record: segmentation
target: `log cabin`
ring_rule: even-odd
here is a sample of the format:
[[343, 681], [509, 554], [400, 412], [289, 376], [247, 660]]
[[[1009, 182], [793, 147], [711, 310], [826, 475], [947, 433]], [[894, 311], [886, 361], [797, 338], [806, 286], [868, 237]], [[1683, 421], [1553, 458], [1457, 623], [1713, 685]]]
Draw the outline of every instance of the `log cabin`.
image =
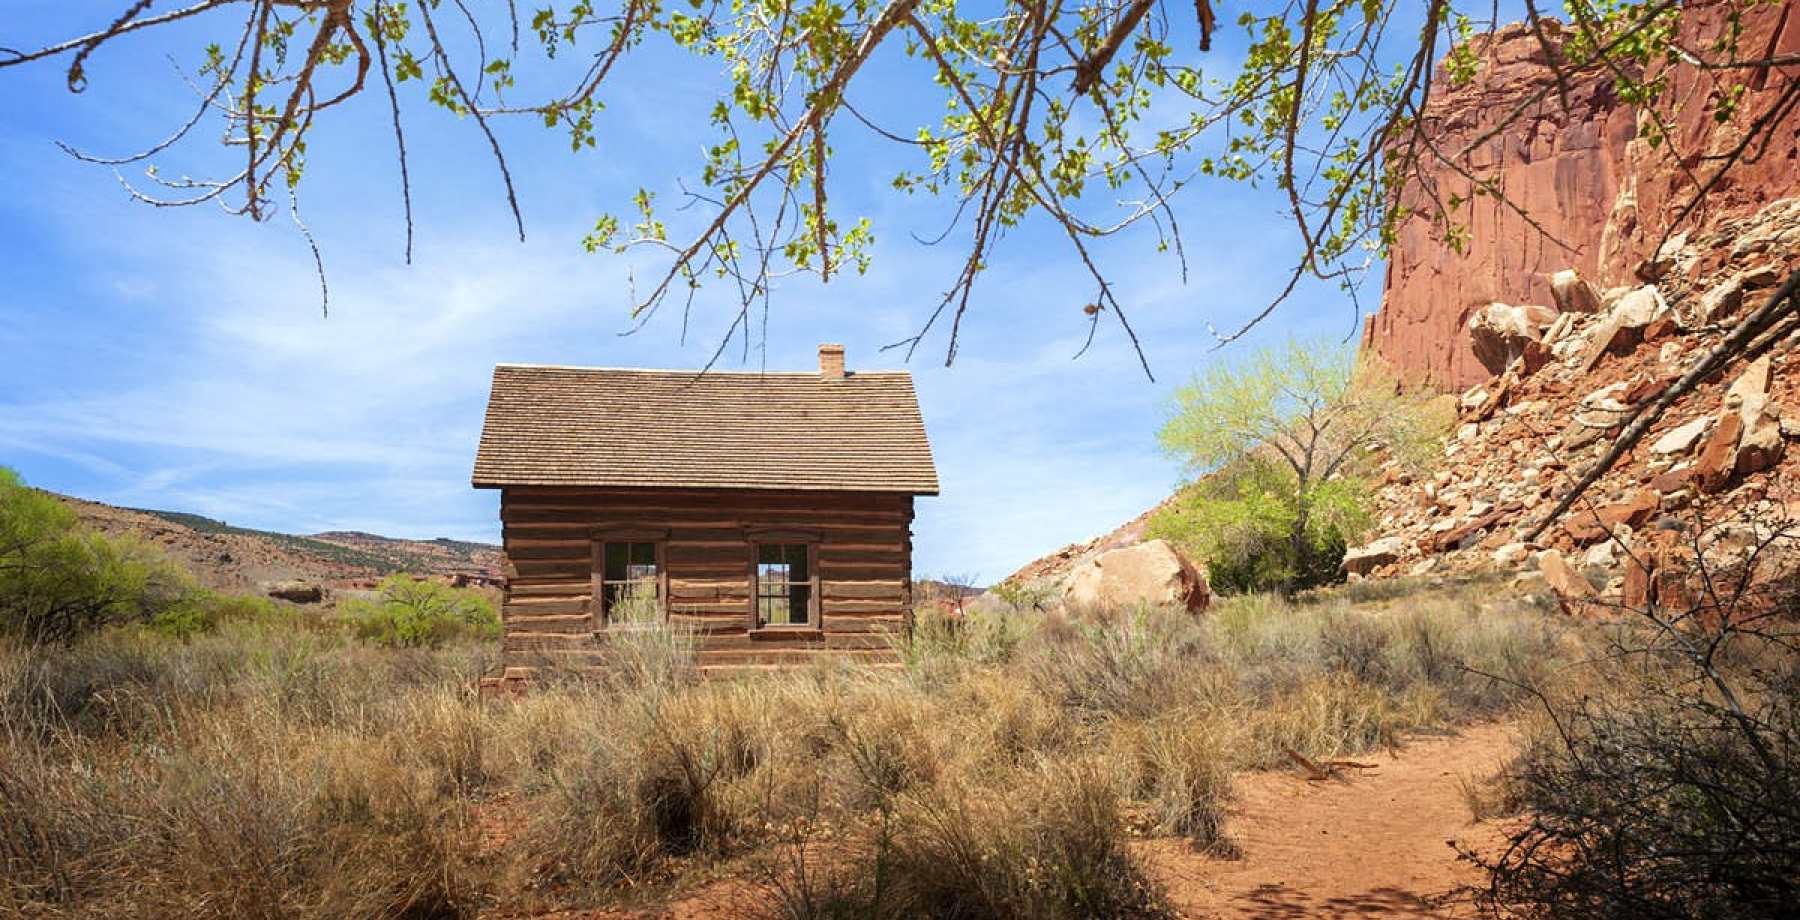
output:
[[818, 372], [789, 373], [619, 369], [507, 364], [496, 366], [472, 479], [475, 488], [498, 489], [508, 580], [503, 611], [504, 655], [509, 680], [556, 658], [577, 666], [601, 656], [609, 634], [660, 622], [694, 630], [702, 671], [766, 669], [837, 656], [879, 662], [896, 660], [893, 638], [910, 630], [913, 499], [938, 493], [938, 480], [910, 373], [846, 371], [842, 345], [821, 345]]

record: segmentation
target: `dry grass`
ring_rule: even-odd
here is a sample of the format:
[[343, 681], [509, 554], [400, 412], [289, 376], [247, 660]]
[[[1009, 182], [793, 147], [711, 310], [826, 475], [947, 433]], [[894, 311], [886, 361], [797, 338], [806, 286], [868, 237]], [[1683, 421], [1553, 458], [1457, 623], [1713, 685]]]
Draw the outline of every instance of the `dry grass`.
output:
[[[1515, 692], [1462, 666], [1529, 683], [1567, 649], [1560, 629], [1533, 611], [1486, 604], [1476, 591], [1392, 599], [1377, 615], [1331, 597], [1297, 605], [1261, 598], [1233, 600], [1205, 618], [1152, 610], [1053, 615], [984, 613], [922, 622], [903, 671], [877, 674], [841, 664], [736, 682], [692, 682], [681, 637], [644, 636], [602, 680], [562, 680], [511, 704], [484, 707], [470, 690], [488, 654], [465, 646], [435, 652], [367, 649], [339, 637], [265, 624], [229, 628], [182, 644], [134, 630], [108, 633], [66, 650], [0, 649], [0, 915], [461, 916], [498, 904], [558, 907], [651, 897], [724, 872], [762, 879], [769, 913], [795, 917], [1109, 917], [1157, 915], [1162, 897], [1125, 846], [1131, 834], [1188, 836], [1200, 847], [1230, 851], [1226, 814], [1233, 772], [1280, 764], [1287, 748], [1320, 759], [1399, 741], [1408, 732], [1503, 711]], [[497, 813], [516, 821], [504, 846], [488, 846], [477, 826]]]

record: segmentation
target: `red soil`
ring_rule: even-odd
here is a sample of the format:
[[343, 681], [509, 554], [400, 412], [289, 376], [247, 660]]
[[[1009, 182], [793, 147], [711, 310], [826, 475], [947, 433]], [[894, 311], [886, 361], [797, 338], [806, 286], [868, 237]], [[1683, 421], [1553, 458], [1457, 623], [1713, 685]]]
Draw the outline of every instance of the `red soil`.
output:
[[1141, 852], [1167, 887], [1182, 916], [1240, 918], [1466, 917], [1473, 913], [1460, 889], [1481, 883], [1480, 871], [1457, 858], [1452, 842], [1480, 849], [1492, 848], [1502, 837], [1498, 824], [1474, 824], [1459, 787], [1464, 776], [1481, 783], [1497, 771], [1514, 750], [1512, 731], [1501, 725], [1483, 725], [1450, 737], [1414, 740], [1398, 754], [1356, 758], [1376, 766], [1322, 782], [1310, 782], [1297, 773], [1261, 773], [1240, 779], [1240, 798], [1229, 828], [1243, 852], [1239, 860], [1199, 857], [1174, 840], [1144, 843]]
[[[1481, 882], [1481, 872], [1457, 858], [1452, 842], [1484, 851], [1499, 844], [1502, 833], [1497, 823], [1473, 823], [1461, 792], [1463, 777], [1485, 783], [1515, 750], [1510, 727], [1484, 724], [1450, 736], [1415, 739], [1398, 753], [1357, 757], [1372, 768], [1341, 773], [1329, 781], [1310, 782], [1297, 772], [1268, 772], [1241, 777], [1230, 830], [1243, 856], [1228, 860], [1197, 854], [1179, 840], [1144, 841], [1135, 847], [1185, 918], [1457, 918], [1473, 916], [1465, 888]], [[754, 883], [733, 879], [713, 884], [657, 909], [545, 914], [563, 920], [723, 920], [753, 916], [766, 902]]]

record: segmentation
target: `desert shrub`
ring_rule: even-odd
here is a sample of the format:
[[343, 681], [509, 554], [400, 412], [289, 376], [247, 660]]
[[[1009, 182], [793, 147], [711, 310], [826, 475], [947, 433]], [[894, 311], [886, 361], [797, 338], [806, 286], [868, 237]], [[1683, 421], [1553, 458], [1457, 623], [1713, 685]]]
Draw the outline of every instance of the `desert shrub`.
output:
[[996, 790], [972, 794], [951, 788], [921, 799], [902, 812], [887, 869], [899, 899], [915, 907], [915, 916], [1017, 918], [1086, 918], [1156, 917], [1168, 914], [1162, 894], [1126, 849], [1119, 794], [1104, 768], [1094, 761], [1048, 762]]
[[200, 590], [196, 590], [148, 618], [149, 629], [172, 638], [184, 639], [215, 631], [228, 623], [250, 623], [272, 621], [282, 616], [278, 607], [269, 598], [240, 594], [222, 594]]
[[1692, 692], [1677, 675], [1635, 675], [1631, 684], [1615, 683], [1610, 691], [1558, 702], [1559, 732], [1542, 725], [1509, 776], [1529, 814], [1526, 828], [1492, 864], [1491, 901], [1503, 910], [1522, 916], [1573, 915], [1669, 918], [1789, 916], [1800, 875], [1800, 745], [1800, 722], [1794, 715], [1800, 683], [1783, 677], [1785, 700], [1765, 700], [1748, 728], [1736, 724], [1723, 700], [1703, 692], [1683, 702], [1672, 691]]
[[1034, 630], [1035, 618], [1030, 614], [984, 606], [974, 606], [959, 614], [933, 606], [925, 606], [915, 611], [911, 633], [897, 640], [897, 649], [909, 671], [923, 680], [942, 680], [952, 672], [970, 665], [1000, 665], [1012, 660], [1021, 645]]
[[71, 915], [378, 917], [472, 915], [488, 884], [476, 869], [467, 793], [486, 780], [479, 753], [481, 713], [468, 688], [485, 664], [459, 651], [423, 660], [406, 651], [378, 651], [294, 627], [283, 618], [266, 624], [236, 622], [178, 641], [150, 629], [118, 629], [49, 648], [0, 644], [0, 798], [0, 915]]
[[1058, 582], [1051, 578], [1032, 579], [1007, 579], [988, 588], [987, 593], [1016, 611], [1047, 610], [1054, 603], [1059, 590]]
[[853, 917], [886, 918], [923, 917], [990, 918], [1005, 920], [1032, 918], [1144, 918], [1172, 916], [1163, 893], [1126, 847], [1120, 796], [1104, 765], [1089, 759], [1047, 761], [1032, 768], [1007, 772], [1004, 782], [975, 786], [942, 782], [901, 800], [874, 840], [859, 840], [839, 849], [839, 862], [820, 855], [810, 862], [798, 843], [783, 868], [774, 871], [773, 914], [796, 918]]
[[13, 471], [0, 466], [0, 632], [32, 642], [65, 642], [112, 624], [146, 620], [185, 602], [197, 589], [190, 577], [154, 548], [130, 539], [113, 538], [81, 529], [73, 511], [51, 496], [24, 486]]
[[1526, 750], [1504, 777], [1509, 792], [1527, 811], [1527, 818], [1500, 854], [1484, 861], [1491, 873], [1485, 900], [1496, 912], [1516, 916], [1596, 916], [1662, 918], [1789, 917], [1800, 886], [1800, 674], [1791, 626], [1777, 636], [1736, 634], [1713, 647], [1703, 660], [1676, 653], [1665, 644], [1667, 633], [1644, 626], [1623, 629], [1621, 648], [1662, 648], [1657, 656], [1604, 667], [1545, 694], [1545, 713], [1534, 721]]
[[1213, 658], [1204, 624], [1184, 611], [1139, 608], [1067, 621], [1058, 628], [1040, 630], [1021, 664], [1029, 680], [1050, 700], [1087, 718], [1099, 719], [1126, 716], [1147, 716], [1179, 703], [1184, 685]]
[[354, 627], [359, 638], [376, 645], [406, 647], [437, 647], [456, 639], [491, 639], [500, 636], [501, 625], [491, 603], [477, 591], [455, 588], [437, 581], [397, 573], [383, 580], [377, 597], [371, 600], [353, 599], [343, 604], [343, 615]]
[[727, 854], [753, 806], [734, 799], [725, 787], [749, 774], [766, 756], [762, 746], [771, 733], [767, 723], [774, 715], [761, 703], [725, 687], [701, 688], [687, 695], [657, 691], [631, 699], [630, 705], [581, 735], [577, 749], [549, 771], [550, 792], [526, 830], [527, 847], [535, 863], [531, 875], [541, 884], [598, 892], [623, 881], [641, 880], [666, 870], [679, 858]]
[[1226, 829], [1226, 808], [1231, 799], [1233, 765], [1238, 759], [1239, 727], [1235, 722], [1185, 710], [1146, 722], [1127, 725], [1114, 735], [1115, 755], [1121, 759], [1121, 775], [1128, 778], [1134, 797], [1147, 804], [1154, 834], [1185, 837], [1201, 848], [1225, 856], [1238, 852]]

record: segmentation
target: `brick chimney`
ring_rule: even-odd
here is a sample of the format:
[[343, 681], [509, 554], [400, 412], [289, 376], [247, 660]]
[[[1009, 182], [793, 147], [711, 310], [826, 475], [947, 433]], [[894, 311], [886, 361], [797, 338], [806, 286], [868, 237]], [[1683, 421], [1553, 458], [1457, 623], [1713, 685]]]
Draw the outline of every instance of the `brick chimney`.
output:
[[820, 344], [819, 349], [819, 372], [822, 379], [829, 380], [840, 380], [846, 377], [845, 361], [845, 347], [841, 344]]

